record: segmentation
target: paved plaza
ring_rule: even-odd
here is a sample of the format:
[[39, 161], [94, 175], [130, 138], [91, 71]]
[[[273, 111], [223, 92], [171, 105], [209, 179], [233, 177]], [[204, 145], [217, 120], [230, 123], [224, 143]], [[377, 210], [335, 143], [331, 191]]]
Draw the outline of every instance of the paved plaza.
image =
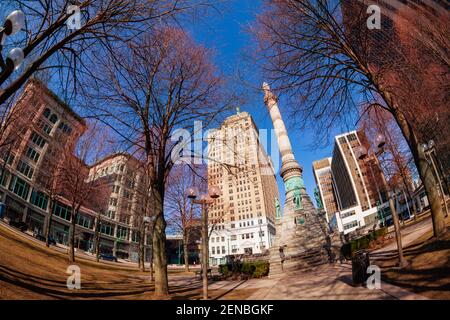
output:
[[[220, 298], [224, 299], [235, 298], [238, 291], [247, 292], [253, 291], [255, 292], [246, 298], [252, 300], [317, 300], [364, 300], [371, 299], [382, 300], [403, 299], [407, 300], [418, 299], [426, 299], [425, 297], [386, 283], [382, 282], [381, 289], [368, 289], [363, 286], [352, 286], [351, 269], [350, 264], [344, 263], [345, 264], [328, 265], [324, 265], [311, 272], [305, 273], [293, 273], [281, 276], [274, 279], [252, 279], [244, 282], [238, 286], [238, 282], [229, 284], [230, 289], [234, 287], [233, 292]], [[212, 285], [211, 290], [215, 287], [219, 287], [223, 284], [219, 282]]]

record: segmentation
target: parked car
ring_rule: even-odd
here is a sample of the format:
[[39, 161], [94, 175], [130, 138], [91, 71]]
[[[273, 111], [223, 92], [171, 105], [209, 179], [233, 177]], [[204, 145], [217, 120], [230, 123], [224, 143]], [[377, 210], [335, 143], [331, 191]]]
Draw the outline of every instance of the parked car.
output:
[[28, 224], [20, 221], [16, 221], [10, 220], [9, 223], [12, 226], [18, 229], [23, 232], [25, 232], [28, 228], [29, 227]]
[[[40, 234], [34, 234], [34, 237], [39, 240], [45, 242], [46, 242], [46, 239], [44, 235]], [[49, 238], [49, 244], [57, 246], [55, 245], [57, 244], [54, 238], [50, 235]]]
[[114, 256], [109, 254], [100, 254], [99, 257], [100, 259], [104, 260], [118, 262], [117, 257]]

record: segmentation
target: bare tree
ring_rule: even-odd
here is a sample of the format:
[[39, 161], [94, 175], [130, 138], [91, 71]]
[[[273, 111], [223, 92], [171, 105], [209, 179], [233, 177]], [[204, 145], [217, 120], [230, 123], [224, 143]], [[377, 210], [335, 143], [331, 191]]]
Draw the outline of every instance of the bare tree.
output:
[[[111, 190], [110, 181], [108, 177], [103, 177], [101, 178], [92, 180], [88, 183], [92, 184], [92, 191], [89, 195], [84, 206], [96, 212], [94, 227], [94, 250], [96, 257], [97, 262], [99, 261], [100, 251], [100, 237], [102, 225], [102, 216], [105, 215], [108, 208], [109, 200], [109, 195], [111, 194]], [[97, 173], [94, 172], [90, 172], [93, 176]]]
[[150, 36], [146, 34], [125, 46], [116, 48], [114, 55], [109, 56], [110, 62], [99, 66], [104, 69], [97, 74], [105, 77], [97, 85], [91, 97], [96, 100], [94, 113], [117, 132], [123, 140], [123, 144], [136, 152], [147, 169], [154, 205], [153, 240], [153, 259], [155, 270], [155, 294], [168, 295], [167, 262], [165, 248], [166, 237], [165, 233], [166, 223], [164, 212], [164, 201], [168, 175], [178, 155], [176, 147], [181, 145], [190, 150], [190, 141], [171, 141], [171, 137], [175, 130], [183, 128], [192, 133], [194, 120], [203, 120], [205, 128], [229, 105], [227, 97], [224, 93], [224, 78], [219, 75], [210, 61], [210, 52], [197, 44], [182, 30], [172, 27], [155, 30]]
[[199, 210], [199, 206], [193, 205], [192, 201], [187, 198], [188, 189], [193, 186], [203, 190], [207, 190], [207, 174], [205, 168], [193, 167], [186, 164], [175, 165], [169, 176], [165, 205], [167, 212], [168, 225], [172, 227], [176, 231], [182, 235], [183, 239], [183, 249], [185, 270], [189, 272], [189, 246], [192, 240], [191, 235], [199, 225], [201, 214]]
[[[407, 95], [411, 93], [418, 84], [414, 81], [398, 81], [402, 84], [395, 91], [390, 85], [392, 78], [403, 79], [411, 79], [421, 71], [408, 64], [409, 57], [399, 44], [396, 37], [384, 37], [382, 45], [367, 27], [367, 6], [358, 1], [347, 0], [337, 1], [276, 0], [266, 3], [265, 12], [260, 15], [253, 30], [258, 40], [264, 67], [268, 77], [282, 89], [286, 90], [295, 101], [294, 115], [301, 116], [305, 123], [313, 123], [323, 132], [335, 124], [350, 120], [354, 123], [359, 107], [358, 100], [376, 102], [373, 106], [390, 112], [398, 125], [409, 147], [428, 196], [431, 206], [434, 234], [439, 237], [446, 229], [436, 182], [427, 162], [418, 128], [407, 114], [411, 104], [405, 103]], [[448, 75], [448, 68], [440, 67], [442, 80]], [[380, 47], [390, 51], [380, 57]], [[445, 19], [443, 28], [447, 28], [449, 19]], [[419, 103], [427, 100], [427, 96], [422, 96]], [[408, 69], [406, 76], [400, 71]], [[445, 87], [440, 87], [441, 92]]]
[[[148, 236], [151, 239], [153, 235], [153, 231], [155, 214], [155, 202], [153, 198], [151, 175], [152, 177], [152, 168], [148, 167], [148, 163], [138, 160], [139, 162], [136, 168], [138, 175], [135, 182], [135, 189], [136, 193], [132, 210], [133, 227], [137, 230], [138, 250], [138, 263], [140, 271], [145, 271], [146, 250], [145, 247]], [[150, 254], [150, 269], [151, 281], [153, 281], [153, 254]], [[153, 245], [150, 243], [150, 252], [153, 253]]]
[[61, 195], [69, 201], [71, 209], [71, 222], [69, 238], [69, 262], [75, 262], [75, 245], [76, 224], [81, 208], [90, 204], [95, 203], [94, 207], [102, 207], [102, 194], [97, 198], [98, 194], [94, 194], [98, 191], [98, 182], [94, 180], [88, 180], [89, 172], [89, 168], [87, 164], [90, 161], [97, 162], [103, 156], [105, 145], [103, 139], [97, 139], [99, 131], [99, 127], [94, 124], [92, 124], [84, 135], [80, 139], [74, 154], [71, 149], [67, 150], [63, 155], [63, 159], [58, 178], [61, 190]]
[[[18, 47], [23, 49], [25, 60], [25, 66], [22, 72], [14, 72], [14, 66], [11, 60], [0, 58], [4, 61], [0, 75], [0, 104], [1, 105], [19, 89], [36, 71], [54, 68], [61, 81], [63, 89], [79, 84], [79, 79], [90, 74], [91, 62], [90, 55], [110, 50], [109, 46], [111, 42], [120, 41], [126, 41], [151, 28], [151, 23], [173, 17], [176, 13], [184, 11], [203, 3], [191, 0], [107, 0], [103, 1], [89, 0], [47, 0], [39, 1], [13, 0], [1, 5], [4, 10], [22, 10], [26, 16], [25, 33], [23, 37], [18, 36], [10, 41], [5, 42], [9, 48]], [[79, 12], [80, 26], [71, 22]], [[73, 9], [73, 5], [77, 6], [80, 12]]]
[[379, 162], [392, 189], [403, 190], [412, 201], [413, 207], [413, 211], [416, 212], [415, 203], [412, 198], [413, 188], [412, 180], [413, 176], [417, 174], [417, 169], [414, 164], [413, 158], [406, 142], [401, 134], [401, 132], [391, 114], [382, 109], [369, 108], [362, 116], [360, 126], [371, 142], [375, 142], [377, 135], [381, 134], [386, 138], [385, 151], [379, 157]]

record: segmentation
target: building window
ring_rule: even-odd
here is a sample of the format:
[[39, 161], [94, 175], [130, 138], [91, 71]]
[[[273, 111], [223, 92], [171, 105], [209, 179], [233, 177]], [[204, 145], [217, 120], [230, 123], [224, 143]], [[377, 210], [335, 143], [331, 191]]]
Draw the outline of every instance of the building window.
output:
[[212, 253], [214, 256], [215, 252], [215, 247], [212, 247]]
[[123, 215], [125, 214], [121, 215], [120, 214], [119, 222], [126, 224], [129, 224], [130, 222], [130, 216], [128, 215]]
[[343, 229], [346, 230], [347, 230], [354, 227], [358, 226], [358, 221], [354, 220], [356, 221], [353, 221], [349, 223], [343, 225]]
[[0, 180], [1, 185], [5, 186], [6, 188], [6, 183], [10, 175], [10, 172], [9, 171], [5, 169], [4, 174], [2, 168], [0, 168], [0, 176], [1, 182]]
[[49, 108], [46, 108], [43, 113], [43, 116], [47, 118], [49, 117], [51, 112]]
[[112, 236], [114, 231], [113, 227], [110, 225], [106, 224], [102, 224], [100, 230], [101, 233]]
[[33, 175], [34, 171], [34, 169], [28, 164], [27, 163], [20, 160], [17, 167], [17, 170], [21, 173], [27, 177], [31, 179]]
[[41, 192], [36, 190], [33, 190], [31, 194], [30, 202], [34, 205], [35, 205], [44, 210], [48, 209], [47, 208], [48, 202], [48, 196]]
[[106, 216], [110, 218], [111, 219], [115, 219], [115, 211], [113, 210], [108, 210], [105, 215]]
[[54, 114], [52, 114], [50, 118], [49, 117], [50, 122], [54, 124], [56, 123], [58, 119], [56, 115]]
[[226, 254], [225, 246], [222, 246], [222, 254]]
[[343, 214], [340, 215], [341, 219], [351, 216], [355, 214], [355, 211], [352, 210], [352, 211], [347, 212]]
[[117, 198], [110, 198], [110, 205], [117, 206]]
[[71, 211], [72, 211], [70, 207], [65, 205], [58, 202], [57, 202], [54, 207], [53, 214], [63, 219], [70, 221], [71, 219]]
[[117, 231], [117, 237], [121, 239], [127, 239], [128, 237], [128, 229], [120, 226], [118, 226]]
[[93, 224], [92, 219], [90, 217], [80, 214], [77, 216], [77, 220], [76, 222], [77, 224], [86, 228], [91, 229]]
[[35, 162], [37, 162], [40, 156], [40, 154], [33, 148], [29, 146], [26, 153], [26, 156], [30, 159]]
[[69, 135], [72, 131], [72, 128], [70, 127], [66, 124], [62, 122], [61, 122], [59, 126], [57, 127], [60, 129], [65, 133]]
[[15, 176], [14, 177], [10, 183], [10, 187], [9, 189], [20, 197], [24, 199], [27, 199], [30, 187], [28, 183], [27, 183], [23, 180], [22, 179]]
[[14, 160], [15, 156], [14, 154], [7, 152], [9, 153], [6, 153], [4, 157], [3, 156], [3, 160], [9, 165], [13, 165], [12, 164]]
[[42, 149], [45, 145], [47, 141], [42, 137], [38, 134], [34, 132], [33, 133], [31, 139], [32, 142], [40, 148]]
[[38, 126], [42, 129], [41, 130], [47, 134], [50, 134], [52, 129], [52, 127], [44, 121], [43, 120], [39, 120]]

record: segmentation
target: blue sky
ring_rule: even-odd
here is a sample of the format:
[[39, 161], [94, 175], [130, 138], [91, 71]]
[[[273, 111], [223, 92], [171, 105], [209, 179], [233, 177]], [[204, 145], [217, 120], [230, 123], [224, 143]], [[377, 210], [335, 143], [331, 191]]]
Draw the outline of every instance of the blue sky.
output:
[[[252, 40], [250, 35], [244, 30], [253, 21], [255, 16], [260, 10], [261, 0], [231, 0], [220, 6], [220, 12], [211, 12], [207, 18], [194, 20], [189, 28], [193, 36], [198, 42], [215, 51], [216, 63], [221, 70], [230, 77], [236, 74], [236, 70], [244, 65], [245, 48], [249, 46]], [[312, 161], [331, 156], [332, 145], [311, 151], [311, 143], [315, 140], [312, 132], [296, 130], [288, 120], [287, 106], [281, 98], [279, 106], [287, 126], [289, 135], [295, 156], [304, 169], [303, 174], [307, 191], [313, 200], [313, 191], [316, 186], [312, 171]], [[241, 109], [250, 113], [259, 129], [271, 129], [273, 126], [268, 112], [264, 105], [262, 93], [251, 94], [255, 88], [259, 88], [263, 80], [257, 70], [246, 68], [244, 74], [246, 82], [239, 84], [239, 90], [250, 92], [250, 99]], [[278, 173], [277, 177], [281, 198], [284, 203], [284, 187]]]

